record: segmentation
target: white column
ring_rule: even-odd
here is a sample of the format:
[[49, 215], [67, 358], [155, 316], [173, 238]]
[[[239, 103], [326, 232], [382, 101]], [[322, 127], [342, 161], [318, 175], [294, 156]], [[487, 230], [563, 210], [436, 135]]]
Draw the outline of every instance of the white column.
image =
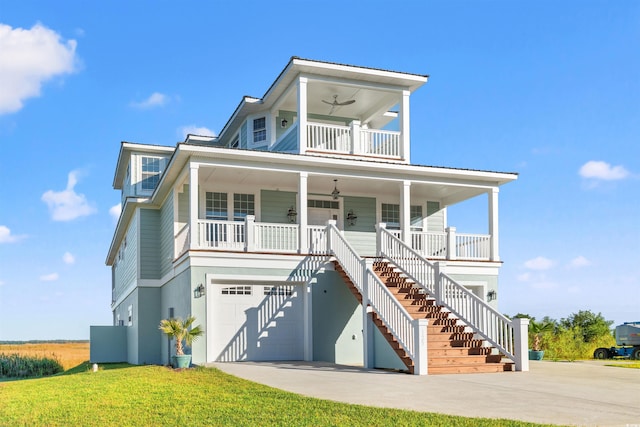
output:
[[401, 158], [410, 164], [410, 112], [409, 103], [410, 91], [404, 90], [402, 93], [402, 99], [400, 103], [400, 116], [399, 120], [401, 136]]
[[513, 318], [512, 323], [514, 330], [514, 352], [516, 357], [515, 364], [516, 371], [522, 371], [524, 372], [529, 371], [528, 346], [528, 334], [529, 318]]
[[400, 220], [401, 236], [401, 240], [410, 247], [412, 246], [411, 244], [410, 217], [410, 193], [411, 181], [403, 181], [401, 194], [400, 201]]
[[313, 325], [312, 318], [313, 320], [312, 311], [312, 284], [309, 280], [304, 286], [304, 309], [305, 313], [304, 320], [304, 352], [303, 356], [305, 361], [313, 361]]
[[441, 274], [445, 272], [446, 262], [440, 261], [434, 263], [434, 282], [435, 296], [436, 302], [439, 306], [443, 301], [443, 284], [441, 278]]
[[445, 230], [447, 234], [446, 239], [447, 239], [446, 256], [446, 260], [456, 260], [458, 256], [458, 252], [456, 244], [456, 227], [447, 227]]
[[373, 267], [373, 259], [364, 259], [362, 262], [364, 283], [363, 284], [361, 310], [362, 308], [363, 336], [363, 366], [370, 369], [374, 367], [373, 350], [373, 344], [369, 339], [373, 336], [369, 329], [374, 326], [369, 323], [370, 319], [369, 309], [368, 288], [368, 279], [367, 270]]
[[414, 375], [428, 375], [428, 366], [427, 333], [428, 319], [415, 319], [412, 322], [414, 333], [413, 341], [414, 339]]
[[307, 87], [308, 79], [305, 77], [299, 77], [297, 85], [297, 99], [298, 121], [298, 130], [299, 152], [301, 154], [305, 154], [307, 147]]
[[198, 226], [197, 222], [198, 218], [198, 211], [199, 207], [198, 202], [198, 196], [199, 190], [198, 179], [199, 165], [190, 164], [189, 175], [189, 219], [190, 227], [189, 231], [190, 237], [190, 249], [197, 248], [200, 244], [198, 237]]
[[493, 188], [488, 192], [489, 218], [489, 233], [491, 237], [490, 240], [490, 261], [500, 261], [499, 252], [499, 238], [498, 215], [498, 198], [499, 188]]
[[247, 215], [245, 219], [245, 251], [251, 252], [255, 251], [255, 215]]
[[351, 144], [352, 142], [351, 153], [354, 154], [365, 154], [365, 151], [362, 146], [360, 132], [361, 126], [361, 122], [358, 120], [354, 120], [350, 123], [351, 129]]
[[308, 172], [300, 172], [299, 175], [298, 196], [297, 201], [297, 208], [299, 224], [299, 253], [307, 253], [309, 248], [308, 239], [308, 217], [307, 210], [308, 188]]

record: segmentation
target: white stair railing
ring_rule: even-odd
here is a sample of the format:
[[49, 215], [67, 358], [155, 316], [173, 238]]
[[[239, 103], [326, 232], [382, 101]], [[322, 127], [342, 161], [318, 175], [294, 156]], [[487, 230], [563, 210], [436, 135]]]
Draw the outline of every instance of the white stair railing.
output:
[[366, 261], [360, 257], [347, 241], [334, 224], [328, 224], [328, 251], [333, 254], [362, 296], [364, 307], [370, 306], [385, 325], [398, 341], [402, 347], [413, 361], [415, 374], [426, 374], [426, 323], [415, 320], [398, 301], [371, 268], [367, 266]]
[[[411, 280], [435, 297], [438, 304], [443, 305], [478, 334], [512, 360], [518, 365], [523, 366], [520, 358], [529, 357], [520, 351], [516, 351], [516, 347], [513, 322], [447, 275], [439, 271], [438, 266], [431, 263], [384, 228], [378, 227], [380, 255], [387, 259]], [[523, 338], [518, 335], [518, 341]]]

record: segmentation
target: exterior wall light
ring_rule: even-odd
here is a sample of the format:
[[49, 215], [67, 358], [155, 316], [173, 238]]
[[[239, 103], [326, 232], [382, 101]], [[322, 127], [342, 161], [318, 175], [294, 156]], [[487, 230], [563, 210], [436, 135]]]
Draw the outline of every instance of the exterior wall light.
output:
[[340, 192], [337, 188], [337, 179], [334, 179], [334, 189], [331, 194], [334, 200], [337, 200], [340, 193]]
[[288, 123], [288, 121], [287, 120], [283, 118], [281, 121], [281, 128], [286, 128]]
[[297, 213], [294, 206], [292, 206], [288, 209], [287, 213], [287, 217], [290, 223], [295, 223], [297, 219]]
[[494, 290], [492, 290], [487, 293], [487, 301], [490, 302], [497, 299], [497, 292]]
[[199, 284], [194, 290], [194, 298], [199, 298], [205, 295], [205, 289], [203, 285], [204, 284]]
[[357, 221], [357, 216], [352, 209], [348, 211], [346, 218], [349, 226], [355, 226]]

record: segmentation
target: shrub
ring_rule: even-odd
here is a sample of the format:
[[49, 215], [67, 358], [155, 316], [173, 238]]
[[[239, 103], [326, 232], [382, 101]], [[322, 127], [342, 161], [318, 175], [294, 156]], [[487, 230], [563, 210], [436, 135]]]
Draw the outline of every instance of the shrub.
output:
[[37, 357], [29, 357], [16, 354], [8, 354], [0, 353], [0, 378], [20, 378], [39, 377], [51, 375], [62, 372], [63, 368], [57, 359], [53, 358]]

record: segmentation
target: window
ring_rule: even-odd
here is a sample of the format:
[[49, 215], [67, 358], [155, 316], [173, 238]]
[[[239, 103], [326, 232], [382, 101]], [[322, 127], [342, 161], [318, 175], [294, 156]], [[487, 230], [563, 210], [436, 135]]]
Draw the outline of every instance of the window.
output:
[[160, 158], [146, 157], [142, 157], [142, 190], [154, 190], [159, 182], [160, 174], [160, 166], [161, 160]]
[[321, 200], [315, 200], [309, 199], [308, 202], [308, 207], [313, 208], [334, 209], [339, 209], [339, 201]]
[[400, 210], [398, 204], [390, 204], [382, 203], [381, 208], [381, 221], [387, 224], [387, 229], [400, 229]]
[[423, 224], [422, 205], [415, 205], [410, 207], [410, 222], [412, 231], [423, 231]]
[[293, 294], [293, 286], [265, 286], [263, 291], [265, 296], [281, 295], [284, 296], [292, 296]]
[[253, 120], [253, 140], [254, 144], [261, 142], [266, 141], [266, 118], [264, 117]]
[[225, 287], [221, 289], [221, 294], [224, 295], [252, 295], [252, 287], [250, 286], [233, 286], [229, 287]]
[[205, 204], [206, 204], [206, 210], [205, 214], [207, 219], [212, 220], [227, 220], [228, 214], [227, 193], [211, 192], [207, 192]]
[[234, 221], [244, 221], [247, 215], [255, 215], [255, 198], [253, 194], [234, 194]]

